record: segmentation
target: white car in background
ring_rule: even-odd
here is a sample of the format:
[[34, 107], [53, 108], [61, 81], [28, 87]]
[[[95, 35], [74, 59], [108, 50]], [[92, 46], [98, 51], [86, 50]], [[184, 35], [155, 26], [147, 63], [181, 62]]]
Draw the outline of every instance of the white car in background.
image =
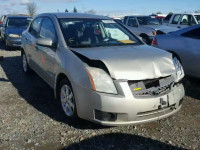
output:
[[161, 35], [157, 35], [154, 39], [152, 43], [153, 46], [163, 49], [170, 52], [174, 54], [175, 57], [182, 63], [185, 74], [191, 76], [200, 78], [200, 32], [200, 25], [195, 25], [197, 26], [194, 26], [182, 29], [178, 31], [166, 34]]
[[137, 15], [135, 16], [125, 16], [123, 20], [123, 24], [133, 33], [139, 37], [143, 38], [142, 39], [145, 43], [150, 45], [153, 39], [156, 34], [161, 34], [170, 32], [178, 30], [175, 28], [164, 26], [153, 16], [141, 16]]
[[200, 13], [192, 14], [184, 14], [186, 13], [182, 14], [181, 13], [177, 14], [168, 14], [166, 18], [164, 20], [163, 24], [171, 27], [183, 28], [194, 25], [200, 24]]

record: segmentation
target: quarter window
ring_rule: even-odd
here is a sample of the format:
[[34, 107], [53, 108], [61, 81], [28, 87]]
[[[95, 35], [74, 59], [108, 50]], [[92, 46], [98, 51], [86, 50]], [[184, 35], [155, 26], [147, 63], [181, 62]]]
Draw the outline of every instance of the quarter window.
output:
[[181, 35], [183, 36], [196, 39], [200, 39], [200, 28], [196, 29], [190, 31], [183, 34]]
[[172, 24], [178, 24], [179, 20], [181, 16], [182, 15], [175, 15], [173, 19]]
[[41, 30], [39, 36], [41, 38], [47, 38], [51, 39], [53, 43], [56, 43], [57, 42], [57, 38], [55, 28], [52, 21], [48, 18], [45, 18], [43, 22], [42, 21]]
[[33, 36], [37, 37], [40, 29], [40, 25], [42, 20], [42, 18], [38, 18], [34, 20], [31, 25], [29, 31]]

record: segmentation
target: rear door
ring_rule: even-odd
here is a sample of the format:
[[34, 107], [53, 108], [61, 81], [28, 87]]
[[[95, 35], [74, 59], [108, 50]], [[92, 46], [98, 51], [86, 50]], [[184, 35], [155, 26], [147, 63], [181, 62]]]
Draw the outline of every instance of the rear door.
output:
[[189, 32], [182, 34], [183, 40], [183, 48], [184, 50], [182, 54], [183, 59], [186, 73], [193, 76], [200, 77], [200, 44], [200, 28], [189, 31]]
[[40, 45], [36, 45], [36, 48], [38, 52], [39, 56], [38, 58], [40, 58], [39, 60], [39, 64], [41, 68], [41, 72], [40, 73], [47, 82], [48, 82], [52, 87], [54, 83], [55, 75], [54, 70], [55, 58], [57, 43], [57, 35], [55, 27], [52, 20], [50, 18], [46, 17], [43, 20], [41, 27], [40, 33], [39, 34], [39, 38], [50, 39], [51, 39], [53, 43], [51, 47], [42, 46]]
[[182, 15], [180, 22], [180, 26], [179, 24], [180, 28], [184, 28], [189, 26], [196, 25], [196, 22], [193, 16], [191, 15], [190, 15], [184, 14], [186, 15]]

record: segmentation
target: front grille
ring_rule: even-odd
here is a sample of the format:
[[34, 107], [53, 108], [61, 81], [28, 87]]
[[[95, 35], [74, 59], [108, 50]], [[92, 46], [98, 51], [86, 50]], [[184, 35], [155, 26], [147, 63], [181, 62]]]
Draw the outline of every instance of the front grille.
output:
[[154, 79], [139, 81], [130, 81], [128, 82], [131, 90], [134, 96], [137, 97], [150, 96], [154, 96], [161, 95], [168, 92], [171, 88], [174, 82], [174, 78], [173, 76], [170, 76], [162, 78]]

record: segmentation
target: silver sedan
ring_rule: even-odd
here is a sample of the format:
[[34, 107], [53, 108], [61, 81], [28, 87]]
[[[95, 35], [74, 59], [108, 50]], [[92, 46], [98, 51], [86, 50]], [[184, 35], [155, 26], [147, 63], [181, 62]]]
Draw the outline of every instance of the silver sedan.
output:
[[200, 78], [200, 65], [199, 67], [200, 61], [200, 25], [196, 25], [191, 27], [185, 28], [175, 32], [173, 32], [166, 34], [161, 35], [157, 35], [152, 44], [157, 47], [173, 53], [174, 57], [178, 57], [177, 58], [182, 64], [186, 75], [187, 75]]
[[49, 14], [41, 14], [34, 19], [29, 27], [22, 35], [22, 68], [25, 73], [29, 73], [32, 69], [47, 82], [54, 90], [56, 99], [60, 102], [62, 110], [68, 118], [75, 119], [77, 116], [81, 118], [105, 125], [119, 125], [143, 123], [156, 120], [167, 117], [177, 112], [182, 107], [182, 99], [184, 95], [184, 89], [180, 81], [183, 77], [184, 73], [181, 68], [173, 59], [171, 54], [167, 52], [145, 45], [126, 28], [107, 17], [101, 16], [73, 13], [53, 13]]

